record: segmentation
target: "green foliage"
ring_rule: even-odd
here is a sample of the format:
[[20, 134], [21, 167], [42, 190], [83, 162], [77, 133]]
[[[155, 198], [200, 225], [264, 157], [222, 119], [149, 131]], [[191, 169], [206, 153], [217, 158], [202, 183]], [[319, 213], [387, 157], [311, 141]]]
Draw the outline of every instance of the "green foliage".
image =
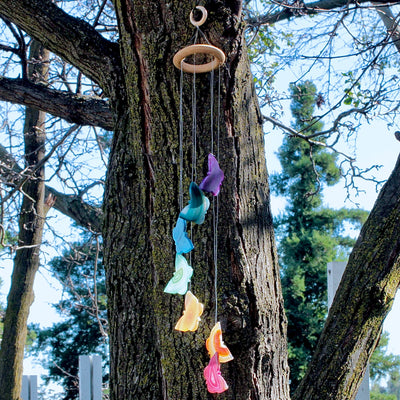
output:
[[[4, 304], [0, 303], [0, 341], [1, 341], [3, 333], [3, 325], [4, 314], [5, 310], [3, 305]], [[0, 277], [0, 287], [1, 289], [1, 285], [2, 287], [3, 282]]]
[[[400, 356], [386, 353], [389, 340], [389, 334], [385, 331], [381, 337], [379, 342], [370, 360], [370, 375], [373, 383], [371, 393], [371, 399], [384, 400], [400, 400]], [[386, 386], [380, 386], [379, 381], [386, 380]]]
[[386, 382], [386, 386], [380, 386], [378, 381], [375, 381], [372, 385], [370, 394], [372, 399], [391, 399], [400, 400], [400, 368], [392, 369], [389, 374], [389, 378]]
[[400, 356], [391, 354], [387, 354], [387, 348], [389, 341], [389, 335], [387, 332], [383, 332], [378, 345], [375, 350], [370, 360], [370, 375], [373, 381], [378, 381], [383, 378], [386, 378], [394, 373], [399, 373], [400, 365]]
[[[78, 379], [77, 381], [79, 355], [92, 354], [100, 354], [104, 361], [103, 366], [108, 365], [108, 345], [102, 330], [107, 321], [106, 316], [105, 274], [101, 261], [101, 252], [96, 255], [96, 244], [90, 241], [82, 243], [75, 243], [70, 250], [64, 252], [63, 256], [53, 259], [50, 264], [53, 273], [64, 285], [64, 299], [55, 306], [60, 313], [66, 316], [65, 320], [45, 329], [40, 329], [36, 326], [37, 337], [32, 350], [36, 353], [45, 354], [47, 367], [49, 371], [46, 380], [60, 381], [66, 391], [63, 400], [72, 400], [78, 398]], [[103, 382], [107, 381], [108, 376], [103, 376]], [[97, 267], [95, 271], [95, 260], [97, 260]], [[95, 297], [97, 293], [97, 302]]]
[[400, 368], [399, 368], [392, 370], [390, 373], [389, 379], [387, 383], [387, 389], [386, 389], [388, 393], [391, 393], [396, 395], [397, 400], [400, 400]]
[[[328, 262], [346, 258], [355, 240], [345, 234], [345, 221], [360, 229], [368, 214], [361, 210], [342, 209], [336, 210], [322, 206], [322, 188], [336, 184], [340, 178], [340, 170], [336, 164], [337, 156], [321, 146], [313, 146], [304, 139], [293, 137], [285, 137], [277, 154], [282, 166], [282, 172], [271, 177], [271, 187], [276, 194], [287, 197], [288, 203], [284, 214], [274, 220], [279, 243], [278, 247], [281, 265], [283, 293], [288, 321], [288, 335], [289, 363], [291, 370], [291, 389], [294, 390], [303, 376], [322, 329], [327, 313], [327, 280], [326, 271]], [[294, 119], [293, 128], [307, 136], [311, 135], [319, 141], [324, 143], [324, 137], [317, 137], [323, 125], [313, 117], [318, 94], [315, 85], [309, 81], [299, 84], [290, 86], [292, 100], [291, 109]]]
[[396, 395], [392, 394], [388, 394], [377, 392], [371, 391], [370, 394], [370, 400], [397, 400], [397, 399]]

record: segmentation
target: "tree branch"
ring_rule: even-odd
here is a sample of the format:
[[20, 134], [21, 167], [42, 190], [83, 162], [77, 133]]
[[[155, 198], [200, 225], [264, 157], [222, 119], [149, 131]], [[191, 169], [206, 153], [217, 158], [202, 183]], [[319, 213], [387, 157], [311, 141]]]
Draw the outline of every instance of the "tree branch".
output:
[[[323, 12], [330, 11], [334, 9], [343, 7], [349, 4], [349, 0], [320, 0], [302, 5], [288, 5], [284, 6], [283, 10], [270, 14], [266, 14], [261, 16], [251, 17], [246, 19], [247, 24], [252, 26], [269, 25], [294, 17], [302, 17], [305, 15], [314, 15]], [[368, 2], [370, 0], [358, 0], [356, 5]]]
[[[341, 155], [347, 159], [347, 160], [354, 161], [352, 157], [336, 149], [334, 145], [330, 145], [324, 142], [318, 141], [312, 138], [325, 135], [330, 131], [325, 131], [320, 133], [316, 133], [311, 135], [306, 135], [292, 128], [285, 125], [271, 116], [263, 115], [263, 119], [271, 123], [275, 126], [278, 127], [284, 131], [288, 132], [292, 137], [296, 137], [306, 141], [310, 146], [314, 145], [323, 147], [331, 150], [336, 153]], [[332, 129], [332, 133], [334, 132]]]
[[[97, 233], [101, 233], [103, 214], [101, 208], [93, 206], [84, 202], [80, 196], [72, 195], [67, 195], [57, 191], [50, 187], [46, 186], [45, 193], [46, 198], [50, 195], [56, 198], [54, 206], [55, 209], [74, 220], [79, 225], [89, 229]], [[25, 179], [22, 174], [23, 170], [14, 159], [2, 145], [0, 145], [0, 176], [6, 185], [14, 186], [18, 185], [20, 180]]]
[[58, 55], [63, 59], [80, 70], [89, 78], [98, 84], [108, 93], [115, 83], [114, 79], [117, 75], [120, 68], [120, 61], [118, 45], [107, 40], [102, 36], [90, 25], [82, 20], [73, 17], [63, 11], [49, 0], [0, 0], [0, 15], [17, 25], [29, 35], [42, 43], [44, 47]]
[[400, 30], [398, 18], [394, 16], [389, 6], [387, 5], [382, 5], [377, 2], [372, 2], [373, 7], [374, 6], [392, 39], [396, 47], [398, 52], [400, 52]]
[[101, 99], [93, 96], [87, 96], [74, 94], [49, 88], [43, 85], [37, 84], [21, 79], [15, 79], [0, 77], [0, 100], [7, 101], [31, 107], [48, 113], [61, 118], [71, 123], [82, 125], [98, 126], [107, 130], [113, 130], [113, 125], [112, 116], [107, 101]]

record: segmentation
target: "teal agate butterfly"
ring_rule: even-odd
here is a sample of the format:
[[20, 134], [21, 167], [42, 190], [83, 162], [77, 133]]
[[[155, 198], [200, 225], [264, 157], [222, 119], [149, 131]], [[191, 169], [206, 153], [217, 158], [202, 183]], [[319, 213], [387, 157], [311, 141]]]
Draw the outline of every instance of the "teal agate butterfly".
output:
[[186, 230], [187, 224], [185, 220], [181, 218], [178, 218], [176, 225], [174, 228], [172, 232], [174, 241], [175, 241], [176, 251], [177, 254], [187, 253], [193, 250], [194, 246], [190, 238], [189, 238]]
[[179, 217], [187, 221], [193, 222], [197, 224], [202, 224], [205, 219], [205, 215], [210, 205], [209, 199], [207, 198], [199, 187], [195, 182], [191, 182], [189, 189], [190, 199], [188, 204], [180, 213]]

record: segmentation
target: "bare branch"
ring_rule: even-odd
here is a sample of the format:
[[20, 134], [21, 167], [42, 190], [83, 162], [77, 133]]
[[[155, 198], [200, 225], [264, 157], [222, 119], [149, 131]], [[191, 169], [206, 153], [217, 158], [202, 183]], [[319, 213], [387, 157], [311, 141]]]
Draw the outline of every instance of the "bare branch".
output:
[[376, 2], [371, 2], [374, 6], [392, 39], [399, 53], [400, 51], [400, 32], [399, 23], [398, 19], [396, 19], [391, 10], [387, 5], [382, 5]]
[[97, 97], [74, 94], [63, 91], [52, 89], [40, 84], [36, 84], [20, 79], [15, 79], [0, 77], [0, 100], [6, 101], [31, 107], [43, 111], [72, 123], [83, 125], [98, 126], [109, 131], [113, 129], [113, 122], [108, 102]]
[[[280, 4], [283, 8], [282, 10], [271, 14], [271, 13], [260, 16], [251, 17], [246, 20], [247, 24], [252, 26], [269, 25], [295, 17], [293, 18], [301, 17], [305, 15], [313, 15], [324, 12], [343, 7], [349, 4], [348, 0], [322, 0], [300, 5], [288, 5]], [[362, 0], [357, 2], [360, 4], [366, 2], [368, 0]]]
[[265, 121], [271, 122], [274, 125], [289, 133], [291, 136], [299, 138], [305, 140], [308, 144], [318, 146], [324, 147], [329, 149], [351, 161], [354, 161], [354, 159], [348, 155], [338, 150], [333, 146], [323, 142], [312, 139], [312, 137], [319, 136], [318, 134], [314, 134], [310, 136], [308, 136], [300, 132], [299, 132], [292, 128], [285, 125], [274, 118], [269, 116], [263, 116]]
[[110, 85], [114, 85], [120, 66], [120, 61], [118, 45], [107, 40], [103, 37], [89, 24], [68, 14], [58, 7], [50, 0], [0, 0], [0, 15], [23, 29], [27, 34], [41, 42], [43, 46], [56, 54], [80, 70], [89, 78], [98, 84], [109, 93]]
[[[46, 186], [45, 194], [46, 198], [50, 195], [55, 199], [54, 208], [60, 212], [74, 220], [77, 224], [83, 227], [88, 228], [97, 233], [101, 232], [103, 215], [101, 208], [93, 206], [84, 202], [80, 196], [72, 195], [67, 195], [56, 190], [50, 187]], [[0, 146], [0, 176], [4, 178], [5, 184], [13, 186], [18, 185], [20, 180], [25, 179], [21, 173], [23, 170], [16, 161], [1, 144]]]

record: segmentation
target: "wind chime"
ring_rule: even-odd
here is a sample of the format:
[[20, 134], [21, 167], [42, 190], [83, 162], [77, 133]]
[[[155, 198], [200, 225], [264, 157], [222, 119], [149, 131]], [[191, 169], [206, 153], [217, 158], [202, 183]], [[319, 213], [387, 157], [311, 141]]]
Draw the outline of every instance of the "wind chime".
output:
[[[173, 58], [174, 65], [181, 70], [180, 88], [179, 156], [180, 160], [179, 196], [180, 213], [172, 233], [176, 248], [175, 265], [175, 272], [163, 291], [172, 294], [185, 295], [183, 314], [176, 324], [175, 329], [184, 332], [197, 330], [204, 307], [190, 290], [190, 283], [193, 273], [193, 268], [189, 265], [191, 258], [189, 254], [189, 262], [183, 254], [188, 254], [194, 249], [193, 243], [187, 232], [187, 224], [191, 223], [191, 233], [194, 224], [203, 224], [210, 202], [204, 191], [212, 196], [213, 226], [213, 242], [215, 307], [215, 323], [205, 344], [211, 360], [203, 371], [209, 393], [221, 393], [229, 388], [221, 374], [220, 364], [230, 361], [234, 358], [222, 339], [222, 331], [218, 318], [217, 281], [217, 260], [218, 194], [225, 175], [218, 164], [219, 150], [219, 122], [218, 125], [216, 142], [217, 152], [215, 157], [214, 150], [213, 108], [214, 98], [213, 90], [214, 70], [218, 68], [218, 123], [220, 119], [220, 67], [225, 61], [225, 55], [223, 51], [209, 43], [200, 27], [207, 20], [207, 10], [202, 6], [194, 7], [201, 13], [201, 17], [198, 21], [194, 19], [193, 10], [190, 14], [190, 21], [196, 28], [194, 43], [178, 51]], [[196, 73], [207, 73], [211, 73], [211, 152], [208, 156], [208, 174], [197, 186], [196, 161]], [[183, 99], [183, 72], [193, 74], [192, 109], [192, 174], [189, 189], [190, 199], [187, 206], [183, 207]], [[196, 63], [196, 58], [198, 54], [208, 57], [205, 62]], [[196, 43], [200, 35], [207, 43]], [[184, 61], [187, 57], [192, 57], [192, 63]]]

